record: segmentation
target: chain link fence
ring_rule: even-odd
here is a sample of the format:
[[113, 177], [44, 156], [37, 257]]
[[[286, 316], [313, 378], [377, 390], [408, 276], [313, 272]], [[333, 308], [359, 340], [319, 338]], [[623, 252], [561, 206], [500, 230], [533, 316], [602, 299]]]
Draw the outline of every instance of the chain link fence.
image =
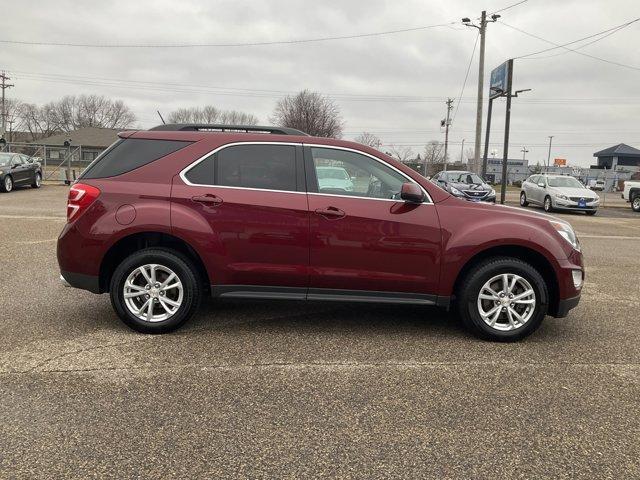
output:
[[103, 150], [95, 147], [85, 147], [81, 145], [74, 145], [64, 146], [14, 142], [10, 142], [1, 145], [0, 151], [8, 153], [17, 153], [27, 155], [40, 163], [43, 170], [43, 178], [45, 181], [60, 182], [68, 184], [74, 181], [80, 174], [93, 160]]

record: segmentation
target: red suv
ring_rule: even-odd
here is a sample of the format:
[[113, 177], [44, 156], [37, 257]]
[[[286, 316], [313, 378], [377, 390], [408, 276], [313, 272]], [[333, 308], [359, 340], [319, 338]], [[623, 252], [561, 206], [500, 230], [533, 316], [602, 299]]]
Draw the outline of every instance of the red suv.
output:
[[208, 125], [164, 125], [145, 131], [120, 133], [120, 139], [88, 166], [69, 193], [66, 224], [58, 240], [58, 257], [63, 283], [97, 293], [109, 292], [114, 309], [126, 324], [141, 332], [160, 333], [176, 329], [194, 314], [203, 295], [225, 298], [351, 301], [431, 305], [454, 309], [470, 330], [486, 339], [517, 340], [536, 330], [546, 314], [562, 318], [579, 300], [584, 274], [579, 242], [570, 225], [553, 217], [509, 207], [463, 201], [431, 183], [411, 169], [376, 150], [353, 142], [307, 136], [302, 132], [287, 128]]

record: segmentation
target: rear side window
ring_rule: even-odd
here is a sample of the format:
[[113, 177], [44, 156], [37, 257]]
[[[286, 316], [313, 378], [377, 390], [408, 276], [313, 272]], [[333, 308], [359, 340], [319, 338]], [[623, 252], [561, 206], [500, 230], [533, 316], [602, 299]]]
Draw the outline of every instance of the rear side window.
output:
[[186, 172], [185, 177], [190, 183], [198, 185], [213, 185], [286, 191], [296, 191], [296, 159], [295, 146], [289, 145], [241, 145], [231, 146], [223, 149], [200, 162]]
[[86, 179], [112, 177], [123, 174], [150, 163], [187, 146], [192, 142], [163, 140], [137, 139], [128, 138], [118, 141], [94, 160], [85, 170], [82, 174], [80, 178]]

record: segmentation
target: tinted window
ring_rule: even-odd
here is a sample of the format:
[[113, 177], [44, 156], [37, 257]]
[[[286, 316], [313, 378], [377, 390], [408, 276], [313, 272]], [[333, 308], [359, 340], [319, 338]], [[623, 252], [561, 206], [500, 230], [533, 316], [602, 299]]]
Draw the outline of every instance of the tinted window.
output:
[[[403, 183], [408, 181], [404, 176], [380, 162], [368, 156], [349, 151], [326, 148], [311, 147], [311, 152], [318, 182], [318, 192], [322, 193], [375, 198], [389, 199], [398, 198]], [[323, 173], [328, 167], [345, 170], [348, 174], [339, 179], [330, 178]]]
[[19, 155], [15, 155], [12, 159], [11, 163], [13, 164], [11, 165], [21, 165], [23, 164], [23, 160], [22, 159]]
[[190, 183], [201, 185], [214, 185], [214, 156], [211, 155], [200, 162], [185, 173], [185, 176]]
[[216, 185], [291, 191], [296, 191], [296, 175], [295, 146], [287, 145], [239, 145], [222, 149], [216, 155], [214, 176]]
[[174, 152], [189, 145], [192, 142], [161, 140], [135, 139], [130, 138], [118, 141], [92, 162], [82, 174], [80, 178], [100, 178], [116, 176], [133, 170]]

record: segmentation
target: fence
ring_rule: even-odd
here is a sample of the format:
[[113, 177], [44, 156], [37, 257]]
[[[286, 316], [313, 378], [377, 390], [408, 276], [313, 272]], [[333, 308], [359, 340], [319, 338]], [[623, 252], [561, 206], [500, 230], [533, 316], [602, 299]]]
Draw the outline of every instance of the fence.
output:
[[[25, 154], [40, 162], [42, 166], [44, 180], [68, 183], [74, 181], [99, 152], [101, 151], [95, 147], [85, 147], [81, 145], [64, 146], [14, 142], [3, 144], [0, 150], [2, 152]], [[91, 153], [88, 159], [86, 153]]]

